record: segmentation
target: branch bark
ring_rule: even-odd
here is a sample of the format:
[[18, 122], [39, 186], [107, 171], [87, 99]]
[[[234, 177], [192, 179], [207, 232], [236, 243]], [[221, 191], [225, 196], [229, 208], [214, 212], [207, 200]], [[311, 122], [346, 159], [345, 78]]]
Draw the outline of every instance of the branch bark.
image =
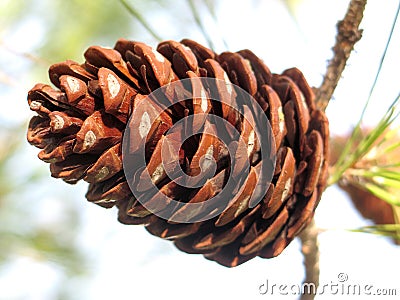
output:
[[336, 41], [333, 50], [334, 56], [329, 62], [325, 76], [321, 85], [316, 91], [316, 104], [318, 109], [325, 110], [341, 77], [342, 73], [346, 66], [346, 63], [355, 45], [362, 37], [362, 31], [359, 26], [363, 17], [363, 13], [367, 2], [367, 0], [351, 0], [346, 14], [343, 20], [338, 22], [337, 27], [338, 32], [336, 37]]
[[[322, 84], [315, 92], [316, 96], [315, 101], [318, 109], [325, 111], [344, 70], [348, 59], [355, 45], [362, 38], [362, 30], [358, 28], [362, 20], [367, 0], [351, 0], [344, 19], [337, 23], [337, 30], [336, 41], [333, 50], [334, 56], [329, 62]], [[315, 292], [319, 285], [319, 273], [320, 275], [319, 261], [318, 229], [313, 218], [310, 223], [299, 236], [302, 244], [302, 253], [304, 257], [304, 263], [306, 275], [303, 283], [312, 283], [315, 287]], [[301, 295], [301, 300], [313, 300], [316, 295], [309, 290]]]
[[302, 252], [304, 259], [304, 264], [306, 272], [304, 283], [311, 283], [315, 286], [315, 290], [311, 289], [305, 289], [303, 294], [301, 296], [300, 300], [313, 300], [317, 289], [319, 285], [319, 275], [320, 271], [319, 266], [319, 252], [318, 233], [318, 229], [315, 223], [314, 219], [312, 219], [311, 223], [307, 226], [299, 236], [302, 244], [301, 252]]

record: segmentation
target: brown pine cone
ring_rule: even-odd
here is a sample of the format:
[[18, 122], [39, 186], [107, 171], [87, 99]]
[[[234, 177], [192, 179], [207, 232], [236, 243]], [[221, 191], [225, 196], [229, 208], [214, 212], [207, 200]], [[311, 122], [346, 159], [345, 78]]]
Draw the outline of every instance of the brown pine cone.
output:
[[[159, 44], [156, 51], [146, 44], [120, 39], [113, 49], [92, 46], [85, 53], [85, 64], [79, 64], [70, 60], [50, 66], [49, 76], [56, 89], [44, 84], [37, 84], [29, 91], [28, 100], [31, 109], [39, 114], [31, 119], [28, 131], [28, 142], [41, 149], [39, 158], [49, 163], [52, 176], [73, 184], [82, 179], [90, 183], [86, 196], [89, 201], [108, 208], [116, 205], [119, 210], [119, 221], [125, 224], [143, 224], [150, 233], [173, 241], [180, 250], [190, 253], [202, 253], [207, 258], [229, 267], [236, 266], [256, 256], [267, 258], [278, 256], [311, 220], [327, 181], [329, 138], [328, 122], [324, 113], [315, 108], [313, 93], [301, 72], [295, 68], [284, 71], [281, 75], [271, 73], [261, 60], [249, 50], [217, 54], [196, 42], [185, 39], [180, 42], [166, 41]], [[203, 171], [205, 158], [215, 162], [213, 173], [196, 188], [185, 187], [169, 179], [161, 164], [161, 144], [172, 136], [167, 131], [180, 121], [189, 116], [193, 117], [191, 128], [202, 128], [203, 132], [184, 141], [176, 155], [167, 158], [177, 164], [193, 179]], [[222, 193], [231, 174], [226, 145], [219, 140], [220, 131], [227, 131], [235, 129], [246, 144], [247, 149], [242, 156], [238, 145], [235, 154], [239, 160], [244, 157], [251, 164], [242, 170], [243, 180], [239, 181], [228, 203], [224, 203], [218, 215], [194, 221], [202, 212], [190, 211], [188, 203], [200, 203]], [[271, 183], [263, 181], [261, 202], [251, 204], [249, 198], [255, 192], [261, 163], [269, 158], [261, 155], [259, 138], [269, 139], [258, 135], [254, 138], [253, 124], [246, 120], [261, 120], [251, 105], [236, 107], [237, 101], [244, 93], [241, 89], [247, 92], [262, 109], [263, 117], [269, 120], [273, 141], [271, 157], [276, 158], [276, 165], [271, 174]], [[158, 199], [147, 190], [150, 184], [156, 185], [160, 192], [182, 206], [174, 215], [186, 214], [188, 222], [181, 223], [160, 217], [158, 213], [149, 211], [146, 204]], [[165, 108], [147, 95], [161, 87], [166, 87], [185, 78], [181, 86], [184, 94], [190, 98]], [[144, 149], [144, 160], [152, 180], [143, 179], [143, 169], [124, 169], [124, 159], [133, 160], [140, 149]], [[224, 85], [215, 87], [219, 97], [229, 98], [230, 106], [212, 99], [211, 86], [205, 86], [197, 79], [206, 77], [218, 79]], [[232, 127], [220, 128], [200, 114], [224, 118]], [[177, 91], [167, 90], [166, 98], [177, 96]], [[230, 82], [236, 85], [234, 92], [229, 88]], [[201, 97], [195, 96], [195, 91], [200, 91]]]

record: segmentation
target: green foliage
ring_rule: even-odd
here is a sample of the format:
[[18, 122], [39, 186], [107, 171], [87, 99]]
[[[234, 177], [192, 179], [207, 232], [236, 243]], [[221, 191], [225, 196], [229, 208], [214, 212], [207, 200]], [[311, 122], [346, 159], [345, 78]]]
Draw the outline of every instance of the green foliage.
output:
[[[334, 170], [329, 179], [329, 184], [334, 184], [342, 177], [345, 171], [352, 167], [373, 149], [378, 141], [385, 133], [398, 116], [400, 112], [396, 111], [397, 106], [400, 99], [400, 94], [387, 111], [375, 128], [371, 131], [359, 141], [360, 136], [362, 136], [362, 131], [361, 122], [356, 126], [349, 141], [347, 143], [334, 167]], [[392, 144], [389, 149], [394, 149]], [[385, 150], [386, 153], [388, 150]]]
[[387, 112], [376, 126], [366, 136], [362, 136], [362, 130], [360, 125], [356, 127], [350, 140], [346, 145], [342, 153], [334, 167], [329, 180], [329, 184], [333, 184], [340, 180], [346, 180], [368, 191], [377, 197], [393, 205], [400, 206], [400, 161], [398, 155], [399, 137], [398, 128], [389, 129], [400, 113], [397, 109], [400, 99], [400, 94], [390, 107]]
[[381, 225], [377, 225], [361, 227], [359, 228], [350, 230], [350, 231], [355, 232], [368, 233], [383, 236], [390, 237], [400, 242], [400, 224], [385, 224]]

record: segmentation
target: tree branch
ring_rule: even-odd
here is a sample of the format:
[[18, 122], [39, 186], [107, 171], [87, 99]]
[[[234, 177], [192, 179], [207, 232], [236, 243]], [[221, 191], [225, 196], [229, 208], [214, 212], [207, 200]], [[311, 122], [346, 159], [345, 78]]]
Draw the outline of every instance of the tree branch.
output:
[[302, 244], [302, 248], [301, 250], [304, 257], [304, 264], [306, 272], [304, 283], [312, 283], [315, 287], [315, 291], [312, 289], [305, 289], [303, 294], [301, 296], [300, 300], [313, 300], [317, 289], [319, 285], [319, 275], [320, 271], [319, 266], [319, 254], [318, 233], [318, 229], [316, 226], [314, 219], [312, 219], [311, 223], [305, 228], [299, 236]]
[[351, 0], [346, 14], [343, 20], [339, 21], [337, 25], [338, 32], [336, 38], [336, 42], [333, 48], [334, 57], [329, 62], [326, 73], [320, 88], [316, 90], [316, 104], [319, 109], [325, 110], [341, 77], [342, 72], [345, 69], [346, 63], [355, 44], [361, 39], [362, 31], [359, 26], [363, 17], [363, 13], [367, 2], [367, 0]]
[[[351, 0], [344, 19], [337, 23], [337, 30], [336, 41], [333, 50], [334, 56], [329, 62], [323, 81], [320, 87], [315, 90], [316, 97], [315, 101], [318, 109], [325, 111], [344, 70], [348, 59], [355, 45], [362, 38], [362, 31], [359, 27], [363, 16], [367, 0]], [[304, 283], [313, 283], [316, 290], [319, 285], [319, 257], [318, 230], [313, 219], [309, 225], [303, 231], [299, 236], [302, 244], [302, 253], [304, 257], [304, 264], [306, 272]], [[303, 300], [313, 300], [316, 295], [308, 290], [307, 294], [305, 290], [300, 299]]]

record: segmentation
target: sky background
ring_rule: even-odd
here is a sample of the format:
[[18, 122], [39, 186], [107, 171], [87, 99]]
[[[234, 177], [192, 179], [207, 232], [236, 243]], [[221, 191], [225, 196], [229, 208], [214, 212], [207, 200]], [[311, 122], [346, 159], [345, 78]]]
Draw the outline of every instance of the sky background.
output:
[[[156, 47], [157, 42], [139, 23], [131, 18], [118, 1], [108, 1], [100, 10], [93, 0], [84, 5], [79, 1], [66, 1], [59, 7], [47, 0], [17, 1], [0, 1], [0, 68], [0, 140], [3, 150], [14, 141], [23, 141], [15, 155], [7, 163], [4, 173], [0, 173], [0, 185], [13, 186], [13, 190], [0, 200], [0, 225], [21, 236], [29, 236], [34, 228], [48, 229], [69, 262], [71, 248], [77, 248], [84, 261], [78, 261], [77, 272], [69, 272], [58, 256], [48, 256], [50, 245], [42, 245], [43, 252], [35, 251], [25, 245], [18, 246], [0, 244], [0, 251], [7, 251], [7, 260], [0, 265], [0, 300], [101, 299], [135, 299], [139, 298], [190, 299], [297, 299], [297, 296], [259, 295], [259, 286], [267, 281], [271, 284], [300, 284], [304, 276], [300, 243], [296, 238], [279, 257], [269, 260], [256, 258], [236, 268], [228, 269], [205, 259], [200, 255], [189, 255], [176, 250], [172, 243], [152, 236], [143, 227], [118, 224], [115, 209], [109, 210], [87, 203], [84, 196], [87, 186], [84, 182], [71, 186], [50, 177], [47, 165], [36, 158], [38, 150], [25, 142], [25, 126], [32, 115], [26, 103], [26, 92], [37, 82], [47, 82], [47, 68], [52, 63], [70, 58], [82, 62], [84, 49], [93, 44], [112, 47], [119, 37], [143, 41]], [[276, 73], [295, 66], [302, 70], [311, 85], [319, 87], [334, 43], [336, 22], [343, 17], [349, 0], [294, 0], [294, 18], [282, 1], [264, 0], [241, 1], [233, 0], [217, 0], [214, 18], [199, 1], [198, 8], [217, 51], [251, 49]], [[386, 238], [345, 231], [371, 224], [360, 216], [344, 193], [335, 187], [330, 187], [324, 194], [315, 216], [317, 226], [327, 230], [319, 235], [320, 247], [321, 284], [337, 283], [339, 273], [348, 274], [348, 282], [361, 285], [370, 284], [377, 288], [397, 288], [399, 293], [400, 248]], [[332, 134], [345, 134], [357, 122], [376, 74], [398, 3], [394, 0], [369, 0], [361, 26], [364, 30], [363, 38], [357, 45], [327, 111]], [[139, 1], [136, 6], [155, 31], [164, 39], [193, 38], [205, 45], [206, 41], [194, 22], [185, 0], [171, 1]], [[397, 26], [375, 91], [364, 120], [366, 125], [374, 126], [399, 92], [400, 42], [400, 28]], [[320, 295], [316, 299], [351, 299], [345, 296]], [[18, 15], [17, 5], [25, 6], [28, 12]], [[367, 299], [396, 299], [396, 297], [369, 297]], [[120, 14], [121, 18], [109, 16], [113, 12]], [[92, 15], [92, 9], [102, 15]], [[54, 37], [50, 44], [48, 36]], [[15, 12], [15, 20], [10, 21]]]

